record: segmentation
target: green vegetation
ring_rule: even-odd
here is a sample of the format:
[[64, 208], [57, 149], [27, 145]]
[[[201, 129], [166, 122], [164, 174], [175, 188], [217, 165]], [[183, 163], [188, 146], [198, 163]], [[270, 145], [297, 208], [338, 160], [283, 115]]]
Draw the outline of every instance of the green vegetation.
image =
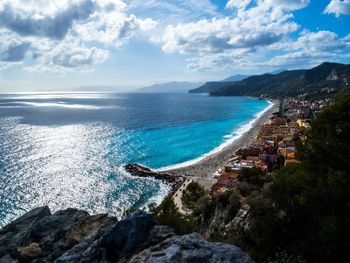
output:
[[259, 260], [269, 257], [278, 249], [282, 249], [291, 255], [301, 255], [308, 262], [347, 262], [350, 257], [349, 245], [350, 241], [350, 164], [349, 160], [350, 156], [350, 97], [345, 97], [320, 113], [312, 124], [312, 129], [306, 142], [299, 151], [301, 156], [302, 164], [285, 167], [276, 175], [270, 190], [264, 193], [257, 199], [250, 199], [251, 211], [256, 221], [253, 227], [255, 234], [259, 237], [254, 244], [254, 256]]
[[238, 81], [213, 81], [211, 82], [207, 82], [201, 86], [197, 88], [190, 90], [189, 93], [209, 93], [214, 92], [219, 89], [222, 88], [229, 87], [237, 82]]
[[261, 169], [253, 167], [255, 168], [243, 168], [240, 172], [239, 180], [242, 182], [246, 182], [252, 185], [261, 187], [264, 183], [266, 179], [265, 173], [261, 170]]
[[184, 233], [198, 231], [211, 240], [231, 243], [240, 246], [243, 250], [247, 251], [256, 262], [273, 263], [305, 263], [348, 262], [350, 257], [350, 120], [350, 94], [346, 87], [329, 108], [319, 113], [313, 122], [306, 141], [297, 143], [299, 158], [302, 163], [284, 167], [275, 173], [265, 174], [260, 169], [244, 169], [240, 172], [239, 183], [239, 190], [227, 191], [212, 199], [198, 184], [192, 184], [184, 192], [183, 202], [193, 211], [192, 216], [184, 216], [179, 213], [170, 199], [166, 199], [157, 210], [157, 217], [160, 222], [174, 227], [178, 233]]
[[346, 97], [350, 97], [350, 86], [347, 86], [343, 88], [336, 94], [335, 99], [335, 100], [339, 100]]
[[[335, 95], [340, 89], [346, 85], [346, 79], [350, 79], [350, 65], [347, 65], [335, 63], [324, 63], [309, 70], [298, 70], [286, 71], [275, 75], [267, 74], [249, 77], [239, 82], [227, 86], [219, 87], [210, 94], [217, 96], [260, 96], [262, 95], [275, 98], [294, 97], [307, 94], [305, 98], [318, 99]], [[334, 78], [327, 78], [333, 74], [331, 72], [335, 73]]]
[[196, 208], [196, 204], [198, 200], [202, 197], [206, 195], [206, 191], [205, 190], [202, 186], [195, 182], [191, 182], [184, 191], [183, 190], [181, 201], [182, 199], [182, 204], [183, 204], [185, 208], [192, 210]]
[[186, 208], [192, 211], [192, 215], [184, 215], [179, 212], [173, 201], [172, 197], [168, 197], [164, 199], [162, 203], [157, 207], [151, 209], [157, 220], [162, 224], [171, 226], [177, 234], [185, 234], [197, 231], [199, 231], [199, 225], [201, 217], [206, 218], [211, 218], [214, 212], [215, 208], [215, 204], [208, 194], [208, 193], [202, 186], [195, 182], [191, 182], [184, 191], [181, 199], [185, 208]]
[[181, 235], [190, 233], [196, 231], [197, 227], [192, 216], [186, 216], [181, 214], [176, 207], [171, 196], [164, 198], [163, 202], [157, 207], [153, 209], [153, 213], [158, 222], [163, 225], [167, 225], [173, 228], [177, 234]]

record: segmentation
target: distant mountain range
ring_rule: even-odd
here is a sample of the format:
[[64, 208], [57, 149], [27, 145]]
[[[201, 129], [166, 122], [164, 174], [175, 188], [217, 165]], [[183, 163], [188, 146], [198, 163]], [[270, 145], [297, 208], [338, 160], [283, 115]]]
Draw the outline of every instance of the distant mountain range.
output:
[[164, 83], [156, 84], [138, 89], [137, 88], [136, 92], [159, 93], [186, 93], [190, 90], [202, 85], [202, 83], [198, 82], [178, 82], [172, 81], [174, 82], [168, 82]]
[[278, 98], [290, 96], [297, 96], [301, 95], [306, 97], [317, 98], [323, 97], [334, 94], [344, 87], [349, 86], [350, 78], [350, 65], [325, 62], [318, 66], [308, 70], [298, 70], [284, 71], [275, 75], [271, 74], [267, 74], [256, 76], [252, 76], [237, 82], [227, 85], [210, 92], [211, 95], [218, 96], [247, 96], [270, 97]]
[[[204, 83], [203, 85], [197, 88], [190, 90], [189, 93], [211, 93], [217, 90], [226, 88], [231, 86], [238, 82], [243, 80], [251, 76], [252, 75], [245, 75], [238, 74], [231, 76], [221, 81], [212, 81]], [[270, 73], [268, 74], [277, 74], [283, 71], [288, 71], [285, 69], [279, 69]]]

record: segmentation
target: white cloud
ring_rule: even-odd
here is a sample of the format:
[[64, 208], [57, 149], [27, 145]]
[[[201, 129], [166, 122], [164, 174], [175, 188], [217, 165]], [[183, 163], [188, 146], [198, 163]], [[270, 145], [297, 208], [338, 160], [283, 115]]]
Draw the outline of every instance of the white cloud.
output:
[[49, 42], [36, 43], [37, 52], [36, 54], [38, 57], [36, 62], [33, 66], [29, 66], [25, 68], [27, 71], [34, 72], [46, 72], [52, 74], [62, 75], [67, 72], [76, 71], [85, 72], [89, 72], [93, 70], [93, 66], [106, 60], [108, 57], [109, 52], [105, 50], [94, 47], [87, 47], [78, 40], [69, 39], [64, 41], [58, 42], [56, 44]]
[[253, 7], [248, 8], [247, 10], [239, 9], [235, 17], [215, 18], [210, 20], [204, 19], [194, 23], [180, 24], [173, 26], [171, 25], [166, 28], [163, 39], [163, 50], [167, 52], [177, 52], [181, 53], [196, 52], [223, 52], [224, 50], [248, 48], [252, 50], [261, 46], [267, 46], [279, 41], [288, 34], [297, 30], [299, 25], [290, 20], [290, 14], [280, 9], [276, 9], [272, 8], [264, 1]]
[[201, 54], [189, 60], [187, 67], [192, 70], [225, 70], [229, 69], [234, 70], [245, 69], [274, 68], [279, 68], [283, 67], [292, 68], [296, 68], [313, 66], [322, 62], [329, 60], [336, 61], [345, 54], [350, 54], [350, 41], [346, 38], [340, 39], [335, 33], [328, 31], [311, 32], [303, 30], [296, 40], [285, 38], [281, 41], [267, 47], [262, 48], [258, 48], [253, 51], [246, 49], [225, 50], [224, 52], [213, 54]]
[[275, 57], [265, 62], [261, 63], [261, 66], [269, 66], [277, 68], [281, 67], [296, 68], [307, 68], [311, 66], [317, 65], [325, 61], [332, 59], [332, 60], [337, 58], [334, 54], [321, 52], [313, 52], [299, 51], [295, 51], [297, 52], [293, 52], [278, 56]]
[[76, 21], [86, 20], [94, 11], [96, 7], [93, 0], [83, 0], [79, 1], [75, 0], [69, 2], [65, 0], [56, 2], [57, 1], [38, 1], [8, 0], [4, 0], [0, 2], [0, 26], [17, 33], [22, 36], [33, 36], [46, 37], [56, 39], [63, 39]]
[[245, 49], [239, 50], [228, 50], [224, 52], [215, 54], [203, 54], [190, 59], [188, 59], [187, 69], [195, 71], [212, 71], [212, 70], [216, 71], [229, 70], [250, 69], [255, 68], [255, 62], [257, 58], [255, 53], [253, 57], [253, 55], [249, 50]]
[[217, 11], [217, 7], [209, 0], [160, 0], [162, 1], [156, 0], [126, 0], [129, 9], [139, 17], [152, 17], [156, 18], [161, 25], [167, 25], [171, 23], [186, 22], [195, 21], [199, 19], [217, 16], [221, 14]]
[[[0, 69], [21, 63], [29, 71], [63, 74], [67, 72], [78, 71], [88, 72], [107, 59], [111, 51], [122, 46], [132, 38], [141, 37], [160, 45], [164, 52], [186, 54], [190, 57], [187, 67], [192, 70], [218, 70], [243, 67], [254, 68], [264, 65], [273, 66], [293, 65], [297, 63], [328, 58], [334, 58], [349, 51], [349, 36], [341, 39], [334, 33], [327, 31], [312, 32], [298, 31], [301, 27], [294, 20], [293, 11], [306, 7], [311, 0], [228, 0], [225, 6], [230, 14], [225, 16], [210, 0], [95, 0], [0, 0]], [[324, 12], [338, 15], [350, 13], [350, 0], [332, 0]], [[293, 32], [294, 40], [290, 39]]]
[[229, 8], [243, 9], [243, 10], [247, 8], [248, 6], [253, 5], [257, 5], [269, 7], [274, 8], [280, 8], [288, 10], [295, 10], [300, 9], [305, 7], [309, 4], [310, 0], [255, 0], [257, 1], [251, 0], [229, 0], [226, 5], [226, 8], [231, 9]]
[[311, 32], [307, 31], [303, 31], [297, 40], [290, 40], [275, 46], [276, 50], [282, 50], [286, 53], [284, 54], [276, 56], [266, 62], [266, 65], [275, 66], [287, 66], [296, 67], [301, 65], [305, 66], [308, 65], [312, 65], [329, 60], [336, 60], [344, 54], [350, 53], [350, 43], [345, 39], [340, 39], [334, 32], [326, 31]]
[[[123, 45], [129, 39], [135, 35], [147, 32], [155, 26], [156, 22], [150, 18], [140, 19], [133, 14], [129, 14], [126, 4], [119, 0], [62, 0], [58, 1], [46, 0], [1, 0], [0, 5], [0, 36], [2, 40], [0, 47], [0, 61], [8, 67], [23, 61], [32, 63], [25, 68], [31, 71], [42, 71], [56, 74], [71, 71], [90, 71], [98, 63], [105, 61], [108, 56], [109, 52], [100, 48], [101, 44], [106, 49], [117, 48]], [[28, 53], [32, 54], [32, 58], [26, 59]]]
[[335, 51], [343, 52], [350, 47], [348, 42], [341, 39], [334, 32], [326, 31], [311, 32], [307, 31], [303, 31], [300, 36], [296, 41], [290, 41], [282, 44], [288, 49], [291, 50], [304, 50], [307, 52], [337, 52]]
[[251, 0], [229, 0], [226, 5], [227, 10], [228, 9], [233, 8], [240, 9], [244, 9], [253, 1]]
[[324, 13], [331, 14], [335, 14], [336, 17], [338, 17], [341, 15], [349, 15], [350, 13], [350, 0], [331, 0], [331, 1], [327, 7], [325, 8]]
[[0, 62], [7, 63], [14, 63], [22, 61], [26, 55], [31, 45], [29, 42], [27, 42], [23, 41], [14, 35], [9, 32], [2, 32], [1, 36], [0, 49]]
[[107, 16], [100, 15], [96, 16], [88, 22], [89, 23], [77, 25], [75, 31], [83, 41], [94, 41], [119, 47], [123, 45], [127, 40], [138, 32], [146, 32], [150, 30], [155, 27], [156, 23], [153, 19], [147, 19], [143, 20], [139, 19], [133, 14], [127, 15], [121, 12], [112, 12], [114, 13]]
[[310, 2], [310, 0], [260, 0], [263, 2], [272, 7], [279, 7], [288, 10], [297, 10], [306, 7]]
[[[229, 10], [233, 9], [233, 15], [224, 18], [202, 19], [196, 22], [184, 23], [167, 26], [162, 41], [162, 49], [167, 52], [193, 55], [188, 61], [187, 68], [191, 70], [212, 70], [216, 71], [232, 69], [257, 69], [261, 67], [297, 67], [309, 65], [328, 60], [337, 60], [345, 54], [350, 52], [350, 43], [346, 37], [342, 39], [332, 32], [328, 31], [311, 32], [304, 30], [299, 32], [300, 26], [294, 20], [293, 11], [307, 6], [311, 2], [307, 0], [249, 0], [241, 1], [229, 0], [226, 6]], [[296, 36], [290, 37], [293, 32]]]

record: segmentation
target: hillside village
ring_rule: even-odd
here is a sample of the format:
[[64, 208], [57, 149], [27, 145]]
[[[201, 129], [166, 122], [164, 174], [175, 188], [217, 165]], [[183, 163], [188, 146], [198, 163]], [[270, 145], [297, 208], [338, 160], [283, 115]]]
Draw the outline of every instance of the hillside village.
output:
[[[160, 222], [173, 226], [179, 233], [199, 232], [208, 240], [236, 244], [249, 254], [256, 262], [348, 262], [343, 260], [348, 254], [338, 254], [347, 243], [349, 231], [349, 211], [347, 207], [349, 198], [349, 142], [349, 110], [350, 90], [346, 87], [337, 96], [310, 101], [298, 98], [287, 98], [280, 102], [280, 107], [260, 129], [254, 141], [246, 147], [242, 147], [235, 151], [214, 173], [207, 175], [207, 181], [211, 180], [212, 185], [205, 184], [200, 180], [188, 179], [172, 197], [167, 198], [153, 212]], [[323, 249], [329, 249], [331, 253], [319, 253]], [[342, 245], [331, 247], [336, 243]], [[338, 258], [333, 261], [335, 254]], [[312, 242], [312, 247], [308, 246]]]
[[[330, 105], [331, 101], [329, 98], [311, 101], [294, 98], [288, 98], [280, 101], [280, 108], [279, 112], [274, 113], [270, 120], [262, 126], [254, 142], [247, 147], [241, 148], [235, 151], [232, 156], [223, 167], [210, 176], [215, 180], [210, 189], [210, 195], [214, 196], [231, 190], [240, 188], [239, 176], [239, 172], [243, 169], [257, 168], [266, 173], [278, 169], [283, 166], [299, 163], [296, 143], [305, 141], [307, 134], [310, 129], [310, 122], [317, 114], [321, 110]], [[179, 201], [179, 198], [175, 198], [176, 204], [181, 211], [185, 211]], [[188, 186], [188, 180], [184, 185]], [[180, 194], [177, 191], [176, 196]]]

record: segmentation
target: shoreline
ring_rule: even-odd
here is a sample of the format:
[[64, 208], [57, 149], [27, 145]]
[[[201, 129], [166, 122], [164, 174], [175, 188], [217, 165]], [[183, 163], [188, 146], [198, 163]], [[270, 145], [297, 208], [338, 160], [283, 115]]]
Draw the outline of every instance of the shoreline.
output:
[[251, 126], [250, 129], [241, 134], [238, 138], [230, 142], [226, 146], [216, 148], [212, 152], [207, 154], [202, 157], [197, 158], [188, 162], [187, 166], [186, 163], [174, 165], [173, 164], [174, 168], [170, 167], [166, 167], [155, 170], [159, 172], [169, 173], [173, 174], [177, 176], [187, 176], [203, 178], [207, 178], [217, 170], [223, 166], [225, 166], [226, 162], [234, 155], [236, 150], [240, 148], [248, 146], [253, 143], [256, 138], [261, 126], [267, 122], [274, 112], [278, 111], [279, 107], [277, 101], [269, 101], [271, 104], [265, 110], [258, 114], [257, 118], [247, 124], [243, 125], [242, 128], [246, 125]]

